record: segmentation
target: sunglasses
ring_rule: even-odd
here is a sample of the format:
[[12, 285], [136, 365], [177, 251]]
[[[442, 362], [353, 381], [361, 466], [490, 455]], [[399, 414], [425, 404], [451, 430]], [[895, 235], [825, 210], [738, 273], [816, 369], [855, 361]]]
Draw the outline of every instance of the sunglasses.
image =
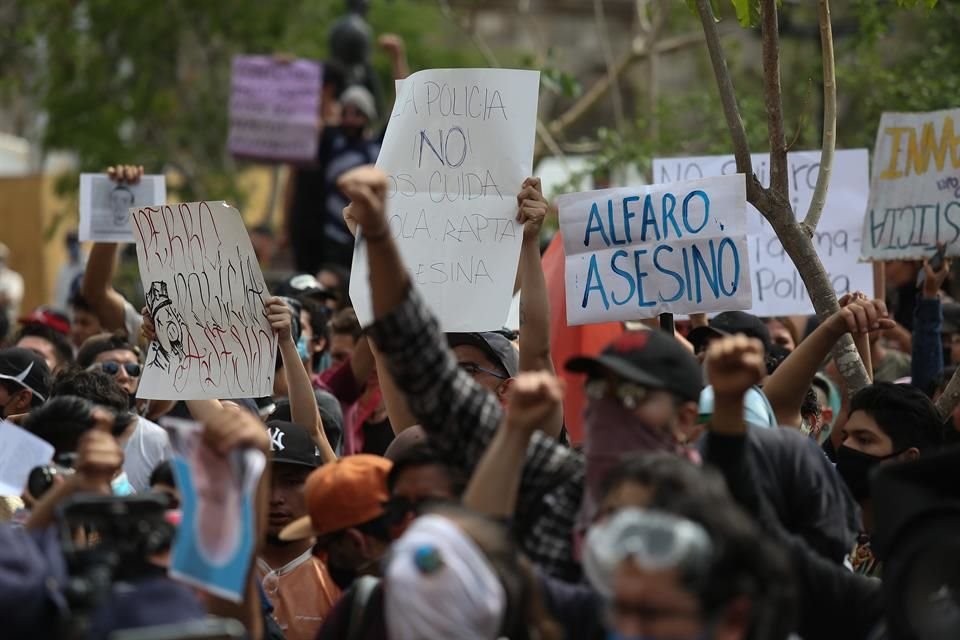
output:
[[96, 365], [104, 372], [109, 375], [116, 376], [122, 367], [130, 377], [139, 377], [141, 374], [141, 365], [137, 363], [121, 363], [114, 361], [104, 361]]
[[458, 365], [463, 371], [472, 376], [475, 376], [479, 373], [485, 373], [501, 380], [507, 379], [510, 376], [481, 367], [475, 363], [469, 362], [462, 362]]
[[614, 382], [599, 378], [588, 381], [585, 387], [585, 395], [592, 400], [598, 400], [604, 398], [610, 398], [615, 400], [628, 410], [634, 410], [644, 403], [650, 394], [650, 389], [641, 385], [629, 382]]

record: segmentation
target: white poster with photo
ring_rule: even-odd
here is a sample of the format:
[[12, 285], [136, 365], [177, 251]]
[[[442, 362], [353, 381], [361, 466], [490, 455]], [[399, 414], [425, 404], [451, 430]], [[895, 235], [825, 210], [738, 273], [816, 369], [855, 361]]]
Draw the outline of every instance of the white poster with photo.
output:
[[79, 241], [112, 242], [134, 242], [130, 219], [130, 209], [151, 205], [165, 204], [166, 196], [165, 176], [161, 175], [144, 175], [137, 184], [131, 184], [114, 182], [105, 174], [94, 174], [86, 173], [80, 175], [79, 208], [80, 221], [79, 232]]
[[[397, 83], [397, 95], [377, 164], [389, 176], [388, 211], [390, 227], [412, 280], [446, 331], [482, 331], [502, 328], [511, 303], [522, 238], [522, 228], [516, 221], [518, 192], [532, 170], [539, 82], [538, 71], [491, 69], [444, 69], [418, 72]], [[360, 236], [355, 244], [350, 292], [360, 322], [367, 326], [373, 321], [367, 263], [367, 246]]]
[[[862, 290], [873, 297], [872, 265], [860, 262], [862, 213], [865, 209], [869, 193], [868, 154], [866, 149], [837, 150], [834, 160], [832, 175], [823, 214], [814, 237], [815, 247], [838, 297], [851, 291]], [[810, 315], [815, 311], [798, 272], [771, 227], [755, 208], [748, 204], [747, 228], [752, 277], [752, 313], [759, 316]], [[736, 173], [735, 157], [729, 155], [677, 158], [658, 158], [653, 161], [654, 181], [669, 182]], [[800, 216], [805, 215], [810, 205], [820, 166], [820, 151], [798, 151], [788, 153], [788, 170], [791, 205]], [[753, 154], [752, 161], [754, 170], [762, 184], [769, 185], [769, 154]]]
[[246, 591], [247, 579], [256, 546], [256, 490], [267, 460], [261, 451], [253, 449], [235, 449], [226, 457], [209, 448], [202, 440], [202, 426], [192, 421], [165, 418], [160, 421], [168, 431], [174, 454], [172, 465], [181, 500], [182, 520], [172, 547], [169, 574], [178, 580], [234, 602], [241, 602]]
[[141, 208], [132, 212], [132, 216], [140, 272], [147, 307], [152, 316], [158, 337], [149, 345], [138, 393], [140, 398], [182, 400], [262, 397], [272, 395], [278, 339], [267, 320], [264, 304], [269, 295], [246, 229], [238, 210], [222, 202], [196, 202]]
[[611, 189], [564, 195], [557, 199], [565, 257], [567, 323], [573, 325], [652, 318], [661, 313], [690, 313], [749, 309], [751, 301], [750, 263], [747, 249], [745, 183], [742, 174], [660, 185]]
[[939, 242], [945, 244], [947, 256], [960, 256], [960, 108], [932, 112], [910, 113], [883, 113], [876, 140], [869, 204], [863, 222], [863, 257], [868, 260], [920, 259], [932, 256]]

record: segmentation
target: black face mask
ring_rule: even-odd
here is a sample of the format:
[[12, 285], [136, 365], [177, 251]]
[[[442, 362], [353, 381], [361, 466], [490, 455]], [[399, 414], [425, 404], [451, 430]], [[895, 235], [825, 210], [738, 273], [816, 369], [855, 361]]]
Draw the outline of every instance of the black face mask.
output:
[[842, 446], [837, 449], [836, 456], [836, 469], [850, 490], [856, 501], [861, 502], [870, 497], [870, 473], [880, 463], [896, 456], [903, 452], [896, 452], [888, 456], [873, 456], [846, 446]]

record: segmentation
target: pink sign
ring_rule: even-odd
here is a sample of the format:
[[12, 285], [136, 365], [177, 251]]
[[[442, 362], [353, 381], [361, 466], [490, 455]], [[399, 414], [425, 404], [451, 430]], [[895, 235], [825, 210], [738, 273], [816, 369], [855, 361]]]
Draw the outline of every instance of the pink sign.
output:
[[228, 148], [235, 156], [274, 161], [312, 161], [316, 155], [318, 134], [318, 117], [322, 78], [322, 66], [317, 62], [306, 60], [282, 62], [268, 56], [236, 56], [233, 61], [231, 88]]

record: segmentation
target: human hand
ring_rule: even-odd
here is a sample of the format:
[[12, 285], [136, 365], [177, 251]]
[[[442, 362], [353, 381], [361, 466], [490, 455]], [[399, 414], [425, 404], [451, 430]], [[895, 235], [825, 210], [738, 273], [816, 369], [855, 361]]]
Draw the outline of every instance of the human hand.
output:
[[826, 323], [835, 332], [838, 337], [847, 332], [855, 335], [868, 333], [878, 330], [888, 330], [893, 328], [897, 325], [889, 316], [885, 302], [881, 300], [870, 300], [863, 292], [855, 292], [842, 296], [838, 302], [841, 309], [827, 319]]
[[383, 34], [377, 40], [378, 46], [391, 58], [397, 58], [404, 54], [405, 44], [403, 39], [401, 36], [394, 34]]
[[142, 322], [141, 331], [142, 337], [149, 342], [156, 340], [156, 330], [155, 325], [148, 307], [144, 306], [141, 311]]
[[924, 276], [924, 280], [922, 288], [922, 294], [923, 298], [932, 299], [938, 298], [941, 289], [943, 284], [949, 276], [951, 265], [951, 261], [947, 259], [942, 260], [940, 271], [934, 271], [930, 265], [928, 259], [924, 259], [923, 264]]
[[118, 165], [109, 167], [106, 172], [109, 178], [113, 181], [118, 183], [133, 184], [137, 184], [144, 174], [144, 169], [142, 165]]
[[387, 175], [373, 165], [358, 167], [343, 174], [338, 180], [338, 186], [351, 201], [349, 214], [362, 229], [364, 237], [369, 240], [386, 238], [390, 231], [386, 213]]
[[766, 374], [766, 368], [763, 344], [759, 340], [741, 335], [735, 335], [716, 339], [709, 344], [705, 360], [707, 376], [713, 388], [716, 405], [722, 400], [741, 399], [749, 388], [761, 382]]
[[79, 439], [77, 448], [75, 468], [76, 472], [70, 479], [81, 491], [100, 493], [107, 495], [112, 494], [111, 481], [121, 468], [124, 460], [124, 453], [115, 437], [108, 432], [97, 429], [92, 429], [85, 432]]
[[265, 300], [265, 309], [267, 313], [267, 318], [273, 330], [277, 332], [279, 340], [284, 341], [292, 339], [292, 318], [293, 310], [287, 303], [280, 298], [275, 296]]
[[246, 410], [234, 405], [226, 405], [205, 421], [202, 438], [205, 445], [219, 454], [225, 456], [235, 449], [244, 448], [258, 449], [268, 456], [270, 449], [270, 440], [266, 427], [261, 421]]
[[549, 210], [549, 204], [543, 196], [540, 178], [531, 177], [525, 180], [517, 197], [518, 207], [517, 221], [523, 225], [523, 237], [525, 241], [539, 240], [540, 230]]
[[506, 428], [511, 431], [520, 433], [529, 438], [533, 432], [539, 429], [545, 422], [562, 404], [564, 389], [564, 382], [552, 374], [542, 371], [522, 373], [515, 377], [509, 390], [506, 417]]
[[343, 208], [342, 214], [344, 221], [352, 235], [356, 238], [357, 230], [357, 223], [352, 212], [352, 203]]

